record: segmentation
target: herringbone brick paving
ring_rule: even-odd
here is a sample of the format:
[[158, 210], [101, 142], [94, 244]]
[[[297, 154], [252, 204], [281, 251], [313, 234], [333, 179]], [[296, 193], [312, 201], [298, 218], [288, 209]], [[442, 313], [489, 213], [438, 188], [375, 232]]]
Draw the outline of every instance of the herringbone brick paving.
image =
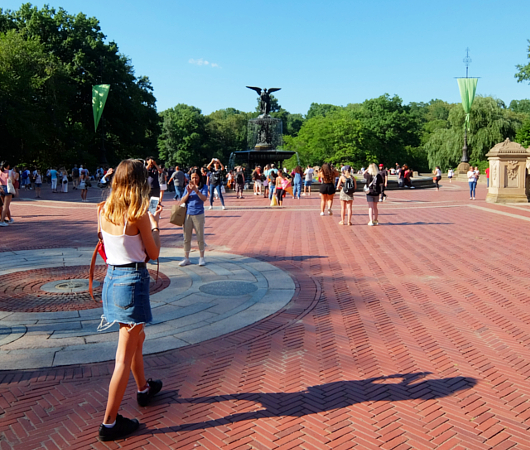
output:
[[[480, 200], [468, 202], [465, 184], [453, 183], [450, 189], [389, 192], [391, 202], [381, 205], [380, 227], [368, 227], [364, 196], [356, 197], [352, 227], [339, 226], [338, 201], [333, 216], [319, 217], [317, 196], [299, 201], [287, 199], [283, 210], [261, 210], [265, 200], [249, 196], [242, 202], [228, 196], [228, 210], [207, 212], [207, 247], [259, 258], [287, 271], [294, 278], [297, 290], [292, 302], [278, 313], [242, 330], [193, 346], [146, 357], [146, 374], [164, 379], [164, 389], [149, 408], [137, 407], [132, 380], [122, 406], [123, 415], [138, 417], [143, 426], [132, 438], [112, 443], [98, 443], [95, 436], [104, 411], [112, 362], [30, 371], [0, 372], [0, 449], [66, 448], [225, 449], [487, 449], [530, 448], [530, 396], [527, 384], [530, 373], [529, 269], [525, 256], [530, 210], [487, 204]], [[0, 249], [53, 247], [56, 234], [61, 234], [61, 246], [86, 245], [94, 241], [93, 205], [19, 204], [14, 205], [16, 225], [1, 229]], [[182, 236], [163, 221], [163, 245], [181, 246]]]

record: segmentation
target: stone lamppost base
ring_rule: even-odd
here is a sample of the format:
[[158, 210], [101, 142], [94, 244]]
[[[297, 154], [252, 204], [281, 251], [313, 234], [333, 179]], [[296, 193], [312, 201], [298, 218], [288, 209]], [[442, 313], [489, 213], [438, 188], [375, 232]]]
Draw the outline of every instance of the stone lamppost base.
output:
[[461, 162], [458, 166], [456, 170], [457, 175], [458, 175], [462, 174], [467, 176], [467, 173], [471, 167], [469, 163], [465, 162]]

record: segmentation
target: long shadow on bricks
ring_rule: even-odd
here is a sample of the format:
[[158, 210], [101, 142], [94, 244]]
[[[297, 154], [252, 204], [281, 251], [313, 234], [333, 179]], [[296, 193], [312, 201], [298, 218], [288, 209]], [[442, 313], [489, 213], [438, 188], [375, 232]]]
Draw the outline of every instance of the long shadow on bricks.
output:
[[287, 416], [298, 417], [350, 406], [357, 403], [373, 401], [398, 401], [423, 399], [428, 400], [448, 396], [460, 391], [470, 389], [477, 383], [476, 379], [468, 377], [455, 377], [423, 380], [430, 372], [418, 372], [420, 373], [397, 374], [372, 378], [363, 380], [341, 381], [308, 387], [305, 391], [289, 393], [246, 393], [175, 399], [179, 403], [205, 404], [236, 400], [245, 401], [250, 401], [261, 404], [264, 409], [257, 411], [233, 414], [219, 419], [173, 426], [154, 430], [145, 429], [142, 434], [153, 434], [215, 427], [245, 420], [256, 420], [261, 418]]

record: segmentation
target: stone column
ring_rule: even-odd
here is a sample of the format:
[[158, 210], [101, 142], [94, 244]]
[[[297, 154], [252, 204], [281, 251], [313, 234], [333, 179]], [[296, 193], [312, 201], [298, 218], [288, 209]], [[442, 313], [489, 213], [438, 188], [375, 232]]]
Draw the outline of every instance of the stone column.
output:
[[506, 139], [505, 141], [494, 146], [486, 155], [488, 158], [490, 166], [490, 185], [486, 199], [487, 202], [494, 203], [509, 203], [528, 202], [526, 190], [527, 161], [530, 157], [530, 150], [525, 148], [519, 144]]

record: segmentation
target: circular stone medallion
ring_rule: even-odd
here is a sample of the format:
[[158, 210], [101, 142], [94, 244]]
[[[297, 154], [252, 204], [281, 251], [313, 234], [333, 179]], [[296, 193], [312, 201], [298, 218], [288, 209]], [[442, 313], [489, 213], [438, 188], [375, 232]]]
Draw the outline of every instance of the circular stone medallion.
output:
[[[71, 293], [88, 291], [89, 287], [89, 280], [83, 279], [71, 279], [67, 280], [59, 280], [47, 283], [41, 286], [40, 289], [43, 291], [53, 293]], [[101, 284], [99, 282], [94, 280], [93, 285], [94, 288], [98, 287]]]
[[217, 281], [211, 283], [205, 284], [199, 287], [200, 291], [207, 294], [226, 297], [234, 296], [238, 296], [250, 294], [254, 292], [258, 289], [256, 285], [252, 283], [248, 282], [236, 281]]

